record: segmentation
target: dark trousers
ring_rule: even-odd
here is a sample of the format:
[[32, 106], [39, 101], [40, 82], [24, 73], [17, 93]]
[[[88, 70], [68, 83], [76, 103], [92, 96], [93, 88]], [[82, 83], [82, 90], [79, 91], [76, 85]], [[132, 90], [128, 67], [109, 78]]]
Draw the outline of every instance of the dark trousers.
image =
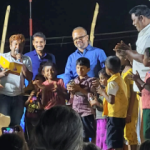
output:
[[107, 132], [106, 141], [107, 147], [108, 149], [112, 149], [123, 148], [124, 136], [125, 119], [126, 118], [119, 118], [111, 117], [107, 117]]
[[90, 115], [82, 117], [81, 116], [81, 120], [83, 125], [83, 141], [85, 142], [89, 142], [89, 138], [90, 138], [94, 139], [96, 136], [96, 122], [94, 116], [95, 115]]
[[20, 121], [23, 114], [24, 105], [23, 98], [23, 97], [19, 95], [20, 96], [12, 96], [0, 95], [0, 113], [4, 114], [5, 115], [10, 116], [11, 120], [10, 126], [20, 125]]

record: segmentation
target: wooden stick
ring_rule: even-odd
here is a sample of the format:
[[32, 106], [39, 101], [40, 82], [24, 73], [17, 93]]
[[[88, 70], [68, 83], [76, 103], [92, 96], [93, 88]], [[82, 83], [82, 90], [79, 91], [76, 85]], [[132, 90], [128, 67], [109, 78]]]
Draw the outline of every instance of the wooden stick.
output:
[[91, 30], [90, 37], [91, 46], [93, 46], [94, 40], [94, 33], [96, 24], [97, 18], [99, 11], [99, 5], [100, 4], [96, 3], [94, 14], [93, 19], [91, 26]]
[[5, 42], [7, 30], [9, 17], [10, 11], [10, 5], [8, 5], [6, 11], [4, 23], [2, 36], [1, 43], [0, 53], [3, 53], [4, 51]]

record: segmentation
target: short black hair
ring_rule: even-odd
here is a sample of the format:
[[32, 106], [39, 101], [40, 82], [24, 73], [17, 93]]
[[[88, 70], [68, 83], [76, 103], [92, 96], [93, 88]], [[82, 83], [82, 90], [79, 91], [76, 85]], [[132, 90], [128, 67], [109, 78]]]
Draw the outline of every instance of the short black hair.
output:
[[150, 150], [150, 140], [146, 140], [146, 141], [142, 143], [139, 150]]
[[40, 37], [44, 39], [45, 42], [46, 40], [46, 36], [41, 32], [36, 32], [33, 36], [33, 41], [35, 37]]
[[145, 53], [147, 57], [150, 57], [150, 47], [149, 47], [145, 49]]
[[85, 67], [90, 68], [90, 60], [89, 59], [84, 57], [80, 57], [78, 60], [77, 58], [76, 65], [83, 66], [87, 66]]
[[146, 17], [150, 19], [150, 9], [145, 5], [140, 5], [136, 6], [129, 11], [130, 16], [131, 14], [135, 14], [135, 16], [141, 16], [141, 15]]
[[43, 71], [45, 68], [45, 67], [49, 66], [53, 67], [57, 72], [57, 69], [56, 64], [55, 64], [51, 62], [47, 62], [43, 64], [42, 69]]
[[116, 56], [109, 56], [106, 60], [105, 64], [107, 68], [113, 71], [113, 73], [119, 73], [121, 68], [121, 63], [120, 59]]
[[98, 76], [101, 74], [105, 76], [105, 77], [109, 79], [110, 77], [106, 72], [105, 66], [104, 68], [103, 68], [98, 72]]

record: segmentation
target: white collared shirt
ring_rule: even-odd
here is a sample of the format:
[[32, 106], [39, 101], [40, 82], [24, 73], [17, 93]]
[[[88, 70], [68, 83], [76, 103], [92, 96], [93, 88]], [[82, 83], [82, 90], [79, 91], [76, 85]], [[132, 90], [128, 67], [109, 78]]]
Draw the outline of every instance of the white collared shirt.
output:
[[[0, 80], [1, 80], [1, 84], [2, 84], [4, 88], [0, 89], [0, 94], [2, 94], [10, 96], [16, 96], [21, 94], [22, 92], [23, 94], [24, 82], [24, 78], [21, 72], [20, 76], [18, 75], [13, 74], [9, 73], [8, 76], [2, 77]], [[23, 62], [23, 64], [25, 64], [29, 71], [32, 72], [32, 64], [30, 58], [27, 56], [22, 56]], [[9, 51], [8, 53], [0, 54], [0, 56], [2, 56], [6, 58], [9, 62], [17, 62], [17, 60], [15, 60], [11, 55]]]
[[[143, 29], [139, 32], [138, 37], [136, 44], [136, 50], [138, 53], [143, 55], [145, 51], [146, 48], [150, 47], [150, 24], [148, 25]], [[133, 72], [135, 75], [136, 71], [138, 71], [142, 80], [144, 81], [145, 77], [147, 72], [150, 71], [150, 67], [145, 67], [142, 63], [136, 62], [138, 61], [133, 60]], [[133, 88], [135, 92], [139, 92], [139, 90], [135, 83], [134, 84]]]

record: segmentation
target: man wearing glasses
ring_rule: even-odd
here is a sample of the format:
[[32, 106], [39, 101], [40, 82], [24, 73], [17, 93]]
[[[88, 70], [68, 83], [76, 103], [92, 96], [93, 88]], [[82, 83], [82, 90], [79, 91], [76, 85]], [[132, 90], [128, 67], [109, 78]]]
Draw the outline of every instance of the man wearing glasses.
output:
[[77, 50], [68, 57], [67, 63], [65, 69], [65, 73], [63, 78], [64, 80], [65, 86], [67, 86], [68, 82], [76, 77], [77, 77], [76, 68], [76, 60], [81, 57], [85, 57], [89, 59], [90, 61], [90, 71], [88, 72], [88, 76], [91, 77], [98, 77], [98, 72], [105, 66], [104, 63], [106, 59], [106, 55], [104, 51], [101, 49], [93, 47], [89, 44], [89, 35], [88, 35], [86, 30], [82, 27], [78, 27], [73, 30], [72, 35], [74, 43], [74, 44], [77, 48]]

